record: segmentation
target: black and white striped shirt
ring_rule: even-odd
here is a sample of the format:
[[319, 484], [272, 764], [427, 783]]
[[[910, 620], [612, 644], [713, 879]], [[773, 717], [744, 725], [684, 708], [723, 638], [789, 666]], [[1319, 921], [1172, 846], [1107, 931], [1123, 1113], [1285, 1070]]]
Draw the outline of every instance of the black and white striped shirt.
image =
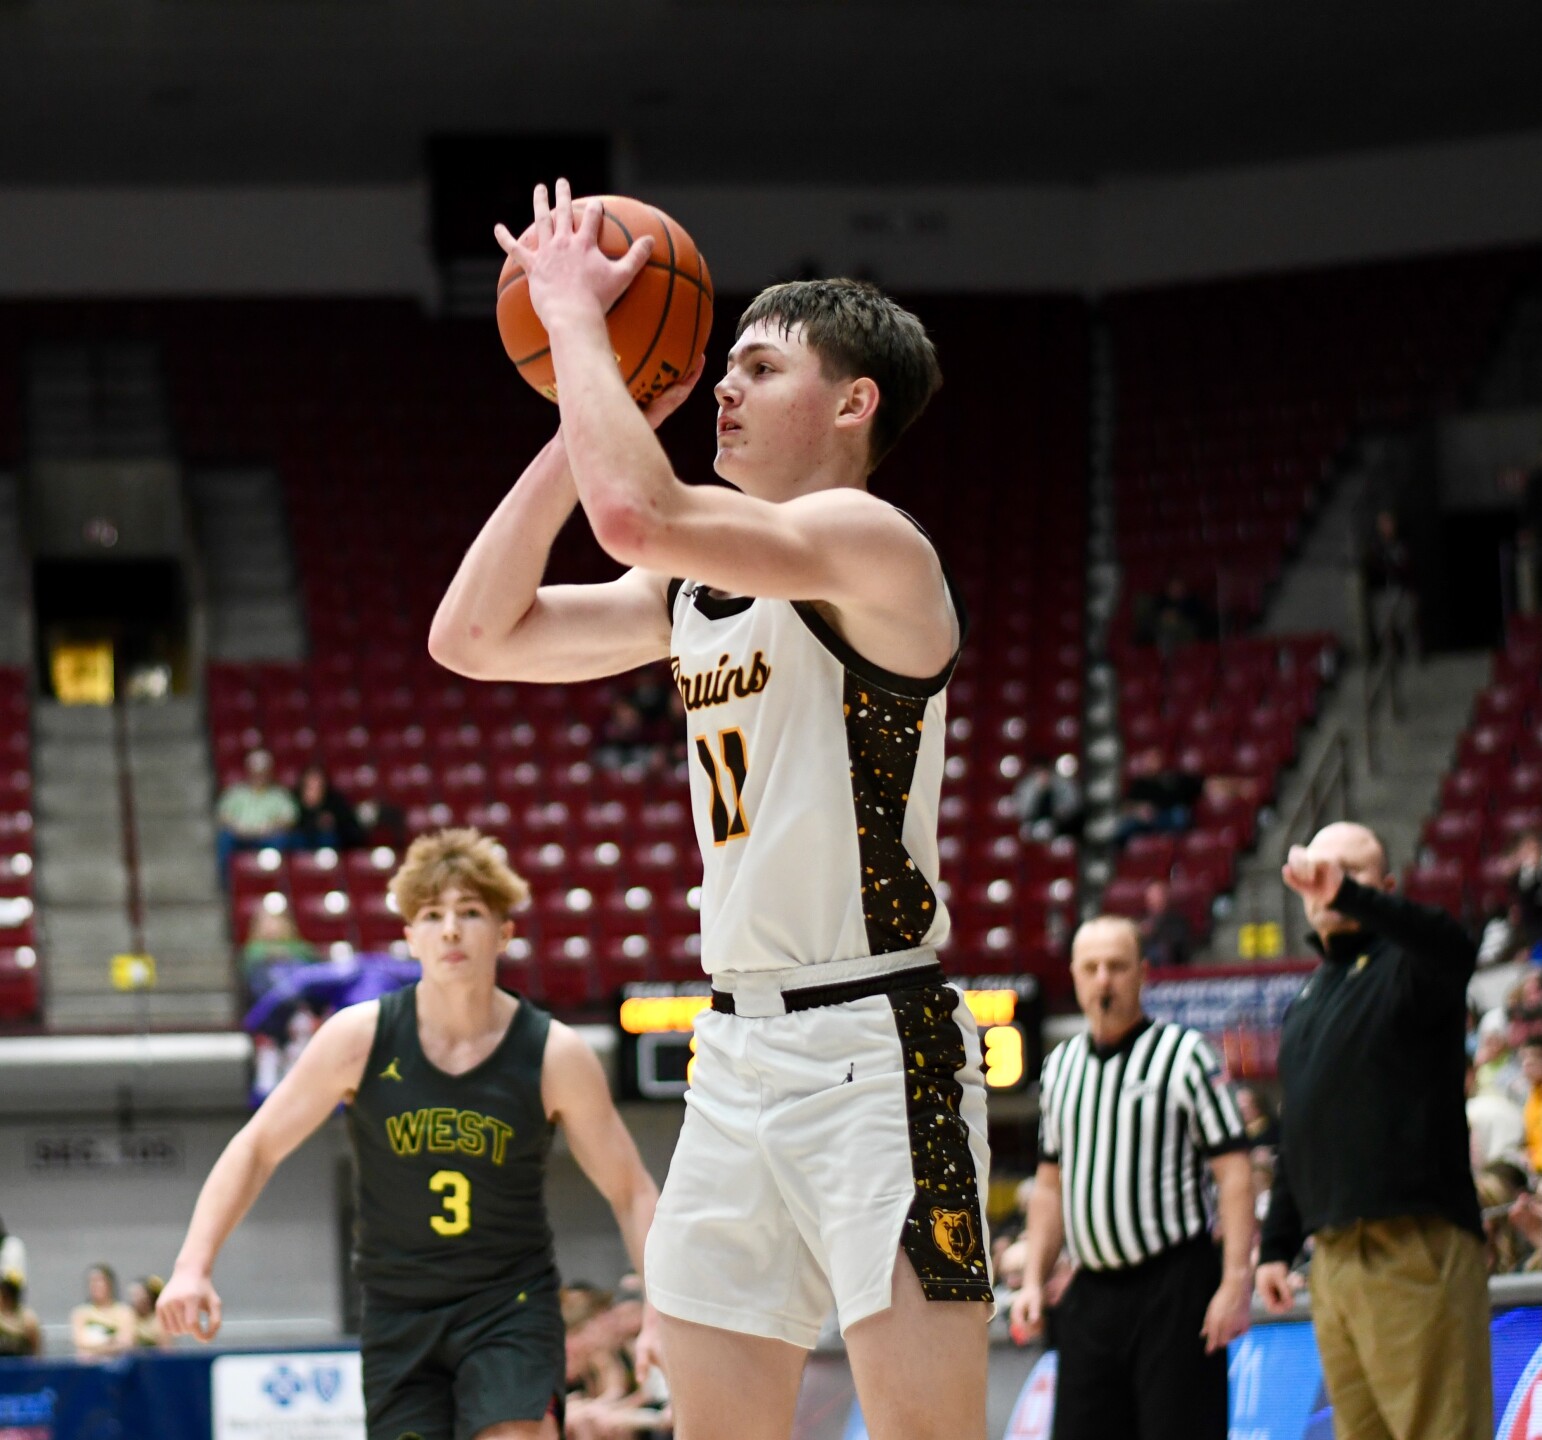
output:
[[1215, 1221], [1214, 1185], [1205, 1162], [1208, 1157], [1247, 1148], [1246, 1131], [1213, 1049], [1199, 1032], [1180, 1025], [1144, 1020], [1116, 1046], [1103, 1051], [1084, 1032], [1055, 1049], [1044, 1061], [1041, 1086], [1040, 1160], [1060, 1165], [1062, 1206], [1067, 1244], [1076, 1264], [1096, 1271], [1137, 1265], [1174, 1246], [1210, 1233]]

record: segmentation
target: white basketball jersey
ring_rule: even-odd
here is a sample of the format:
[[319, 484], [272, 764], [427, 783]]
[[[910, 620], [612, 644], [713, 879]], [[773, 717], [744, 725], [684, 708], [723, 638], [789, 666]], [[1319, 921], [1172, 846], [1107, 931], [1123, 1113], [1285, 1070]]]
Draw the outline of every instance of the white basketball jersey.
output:
[[716, 597], [691, 581], [671, 582], [672, 669], [686, 706], [691, 795], [704, 868], [701, 911], [703, 966], [708, 975], [773, 970], [939, 946], [948, 936], [948, 913], [936, 894], [938, 875], [937, 823], [946, 730], [945, 686], [955, 663], [924, 681], [891, 674], [862, 659], [810, 602]]

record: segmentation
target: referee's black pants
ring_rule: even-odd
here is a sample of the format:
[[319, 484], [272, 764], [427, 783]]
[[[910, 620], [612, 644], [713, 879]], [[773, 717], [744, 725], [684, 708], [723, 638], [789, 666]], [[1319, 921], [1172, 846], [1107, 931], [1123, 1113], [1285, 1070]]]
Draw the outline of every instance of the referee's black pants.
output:
[[1206, 1356], [1201, 1332], [1207, 1307], [1221, 1281], [1221, 1252], [1205, 1237], [1168, 1250], [1137, 1266], [1115, 1271], [1079, 1270], [1052, 1317], [1050, 1338], [1060, 1351], [1052, 1440], [1228, 1440], [1228, 1361], [1225, 1349]]

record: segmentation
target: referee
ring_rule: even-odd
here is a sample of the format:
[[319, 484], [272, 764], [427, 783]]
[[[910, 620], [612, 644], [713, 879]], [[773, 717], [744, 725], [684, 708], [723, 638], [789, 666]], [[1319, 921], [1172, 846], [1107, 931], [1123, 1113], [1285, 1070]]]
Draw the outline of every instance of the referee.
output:
[[[1073, 940], [1071, 967], [1077, 998], [1090, 1028], [1051, 1053], [1042, 1072], [1040, 1161], [1030, 1206], [1024, 1286], [1012, 1305], [1013, 1334], [1022, 1342], [1042, 1329], [1045, 1280], [1065, 1244], [1077, 1272], [1053, 1317], [1059, 1355], [1054, 1440], [1226, 1440], [1228, 1426], [1227, 1344], [1248, 1329], [1252, 1284], [1253, 1201], [1246, 1131], [1210, 1045], [1197, 1031], [1145, 1017], [1141, 1001], [1145, 973], [1136, 926], [1125, 918], [1101, 917], [1085, 922]], [[1213, 1242], [1217, 1189], [1225, 1257]]]

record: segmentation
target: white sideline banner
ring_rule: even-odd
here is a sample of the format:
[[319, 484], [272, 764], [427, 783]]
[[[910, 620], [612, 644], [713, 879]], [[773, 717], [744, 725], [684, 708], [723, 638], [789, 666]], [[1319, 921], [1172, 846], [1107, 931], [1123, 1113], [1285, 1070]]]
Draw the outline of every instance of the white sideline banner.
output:
[[360, 1356], [356, 1350], [220, 1355], [211, 1366], [213, 1440], [366, 1440]]

